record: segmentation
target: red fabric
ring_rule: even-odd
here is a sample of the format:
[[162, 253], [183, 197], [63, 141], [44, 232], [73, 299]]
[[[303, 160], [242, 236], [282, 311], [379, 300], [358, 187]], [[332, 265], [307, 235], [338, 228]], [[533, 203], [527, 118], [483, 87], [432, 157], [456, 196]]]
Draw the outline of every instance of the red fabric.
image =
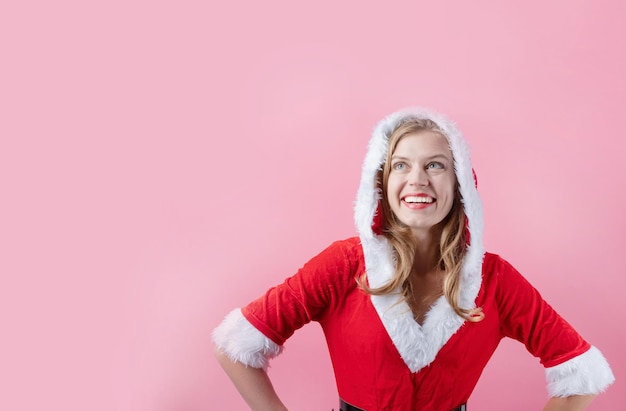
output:
[[379, 235], [382, 234], [382, 230], [384, 226], [384, 221], [382, 207], [379, 199], [375, 214], [373, 218], [372, 226], [372, 230], [375, 234]]
[[363, 274], [365, 269], [361, 246], [358, 237], [335, 243], [310, 261], [295, 275], [280, 285], [271, 289], [262, 297], [243, 308], [242, 312], [249, 322], [277, 344], [281, 345], [299, 328], [309, 321], [319, 321], [324, 331], [334, 369], [339, 396], [349, 403], [369, 411], [449, 410], [467, 401], [483, 369], [502, 338], [506, 336], [520, 340], [546, 367], [560, 364], [587, 351], [590, 346], [543, 300], [538, 292], [508, 263], [495, 254], [486, 254], [483, 266], [483, 283], [475, 303], [482, 308], [486, 318], [478, 323], [466, 323], [444, 345], [433, 362], [415, 373], [410, 372], [392, 342], [377, 314], [368, 295], [358, 289], [355, 278]]

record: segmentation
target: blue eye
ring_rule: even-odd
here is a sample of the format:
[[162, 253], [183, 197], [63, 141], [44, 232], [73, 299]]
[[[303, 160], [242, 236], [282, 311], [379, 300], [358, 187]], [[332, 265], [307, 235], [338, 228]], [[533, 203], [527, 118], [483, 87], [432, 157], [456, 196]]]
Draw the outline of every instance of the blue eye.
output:
[[400, 162], [392, 164], [392, 169], [400, 171], [406, 169], [406, 164], [402, 162]]
[[435, 169], [443, 169], [445, 168], [443, 164], [441, 162], [437, 162], [435, 161], [427, 164], [426, 169], [432, 170]]

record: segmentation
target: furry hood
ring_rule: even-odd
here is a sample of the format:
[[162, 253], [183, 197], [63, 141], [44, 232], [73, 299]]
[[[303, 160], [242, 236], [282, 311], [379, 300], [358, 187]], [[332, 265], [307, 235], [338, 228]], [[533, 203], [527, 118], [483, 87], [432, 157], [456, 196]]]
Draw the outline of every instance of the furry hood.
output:
[[[368, 149], [362, 168], [362, 175], [355, 205], [355, 221], [363, 249], [369, 285], [377, 288], [390, 281], [394, 273], [393, 253], [387, 241], [377, 230], [382, 193], [376, 182], [377, 172], [381, 170], [386, 157], [389, 137], [399, 125], [411, 118], [433, 120], [447, 138], [453, 156], [455, 172], [466, 216], [470, 241], [461, 271], [461, 281], [460, 306], [467, 309], [475, 308], [475, 300], [481, 285], [482, 262], [485, 250], [482, 243], [483, 231], [482, 203], [479, 196], [471, 163], [469, 146], [453, 122], [442, 115], [422, 108], [411, 108], [391, 114], [378, 123], [369, 142]], [[431, 363], [439, 350], [462, 325], [465, 321], [457, 315], [444, 297], [440, 297], [430, 309], [422, 326], [413, 319], [411, 311], [398, 293], [381, 296], [371, 296], [372, 302], [389, 334], [408, 367], [415, 372]]]

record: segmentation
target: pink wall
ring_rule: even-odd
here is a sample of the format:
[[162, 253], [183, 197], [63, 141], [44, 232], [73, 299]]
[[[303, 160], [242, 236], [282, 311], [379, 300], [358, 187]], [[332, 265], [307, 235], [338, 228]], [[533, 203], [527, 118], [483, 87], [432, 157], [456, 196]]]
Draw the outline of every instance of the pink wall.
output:
[[[416, 104], [437, 108], [456, 119], [472, 145], [486, 211], [487, 248], [508, 258], [576, 328], [606, 354], [619, 381], [589, 409], [604, 410], [622, 407], [626, 389], [624, 252], [626, 175], [623, 168], [626, 95], [626, 29], [623, 23], [626, 7], [622, 1], [428, 2], [368, 6], [361, 2], [308, 2], [306, 6], [270, 2], [209, 6], [204, 2], [62, 2], [11, 2], [0, 10], [0, 189], [0, 271], [1, 275], [0, 410], [185, 411], [246, 409], [211, 355], [210, 332], [231, 308], [242, 305], [288, 275], [333, 240], [354, 235], [351, 210], [367, 139], [376, 121], [395, 109]], [[275, 361], [270, 373], [281, 396], [295, 410], [329, 410], [337, 404], [332, 372], [318, 325], [310, 325], [292, 337], [283, 356]], [[537, 410], [546, 397], [542, 367], [517, 342], [504, 342], [488, 367], [470, 403], [471, 410]]]

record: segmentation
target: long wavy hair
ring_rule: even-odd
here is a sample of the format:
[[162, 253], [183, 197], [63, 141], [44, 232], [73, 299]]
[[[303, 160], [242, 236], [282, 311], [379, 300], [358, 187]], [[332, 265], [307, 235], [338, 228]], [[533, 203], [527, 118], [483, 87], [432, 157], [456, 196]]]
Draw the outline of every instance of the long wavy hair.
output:
[[[385, 162], [377, 177], [377, 184], [382, 190], [382, 204], [383, 224], [381, 228], [382, 233], [388, 240], [394, 252], [395, 264], [395, 273], [391, 280], [383, 286], [376, 288], [370, 288], [367, 284], [365, 275], [358, 279], [359, 286], [368, 293], [374, 295], [381, 295], [393, 293], [400, 287], [403, 300], [411, 307], [413, 299], [413, 290], [410, 279], [414, 261], [417, 244], [410, 228], [400, 221], [391, 210], [387, 196], [387, 184], [391, 168], [391, 158], [399, 141], [405, 136], [425, 131], [437, 133], [448, 139], [433, 120], [426, 119], [412, 119], [402, 122], [394, 131], [389, 138]], [[471, 310], [460, 307], [459, 300], [461, 281], [461, 270], [467, 247], [466, 217], [457, 183], [452, 207], [448, 215], [440, 224], [443, 224], [439, 249], [439, 267], [444, 273], [442, 293], [434, 297], [444, 296], [456, 314], [469, 321], [477, 322], [485, 318], [481, 308]]]

